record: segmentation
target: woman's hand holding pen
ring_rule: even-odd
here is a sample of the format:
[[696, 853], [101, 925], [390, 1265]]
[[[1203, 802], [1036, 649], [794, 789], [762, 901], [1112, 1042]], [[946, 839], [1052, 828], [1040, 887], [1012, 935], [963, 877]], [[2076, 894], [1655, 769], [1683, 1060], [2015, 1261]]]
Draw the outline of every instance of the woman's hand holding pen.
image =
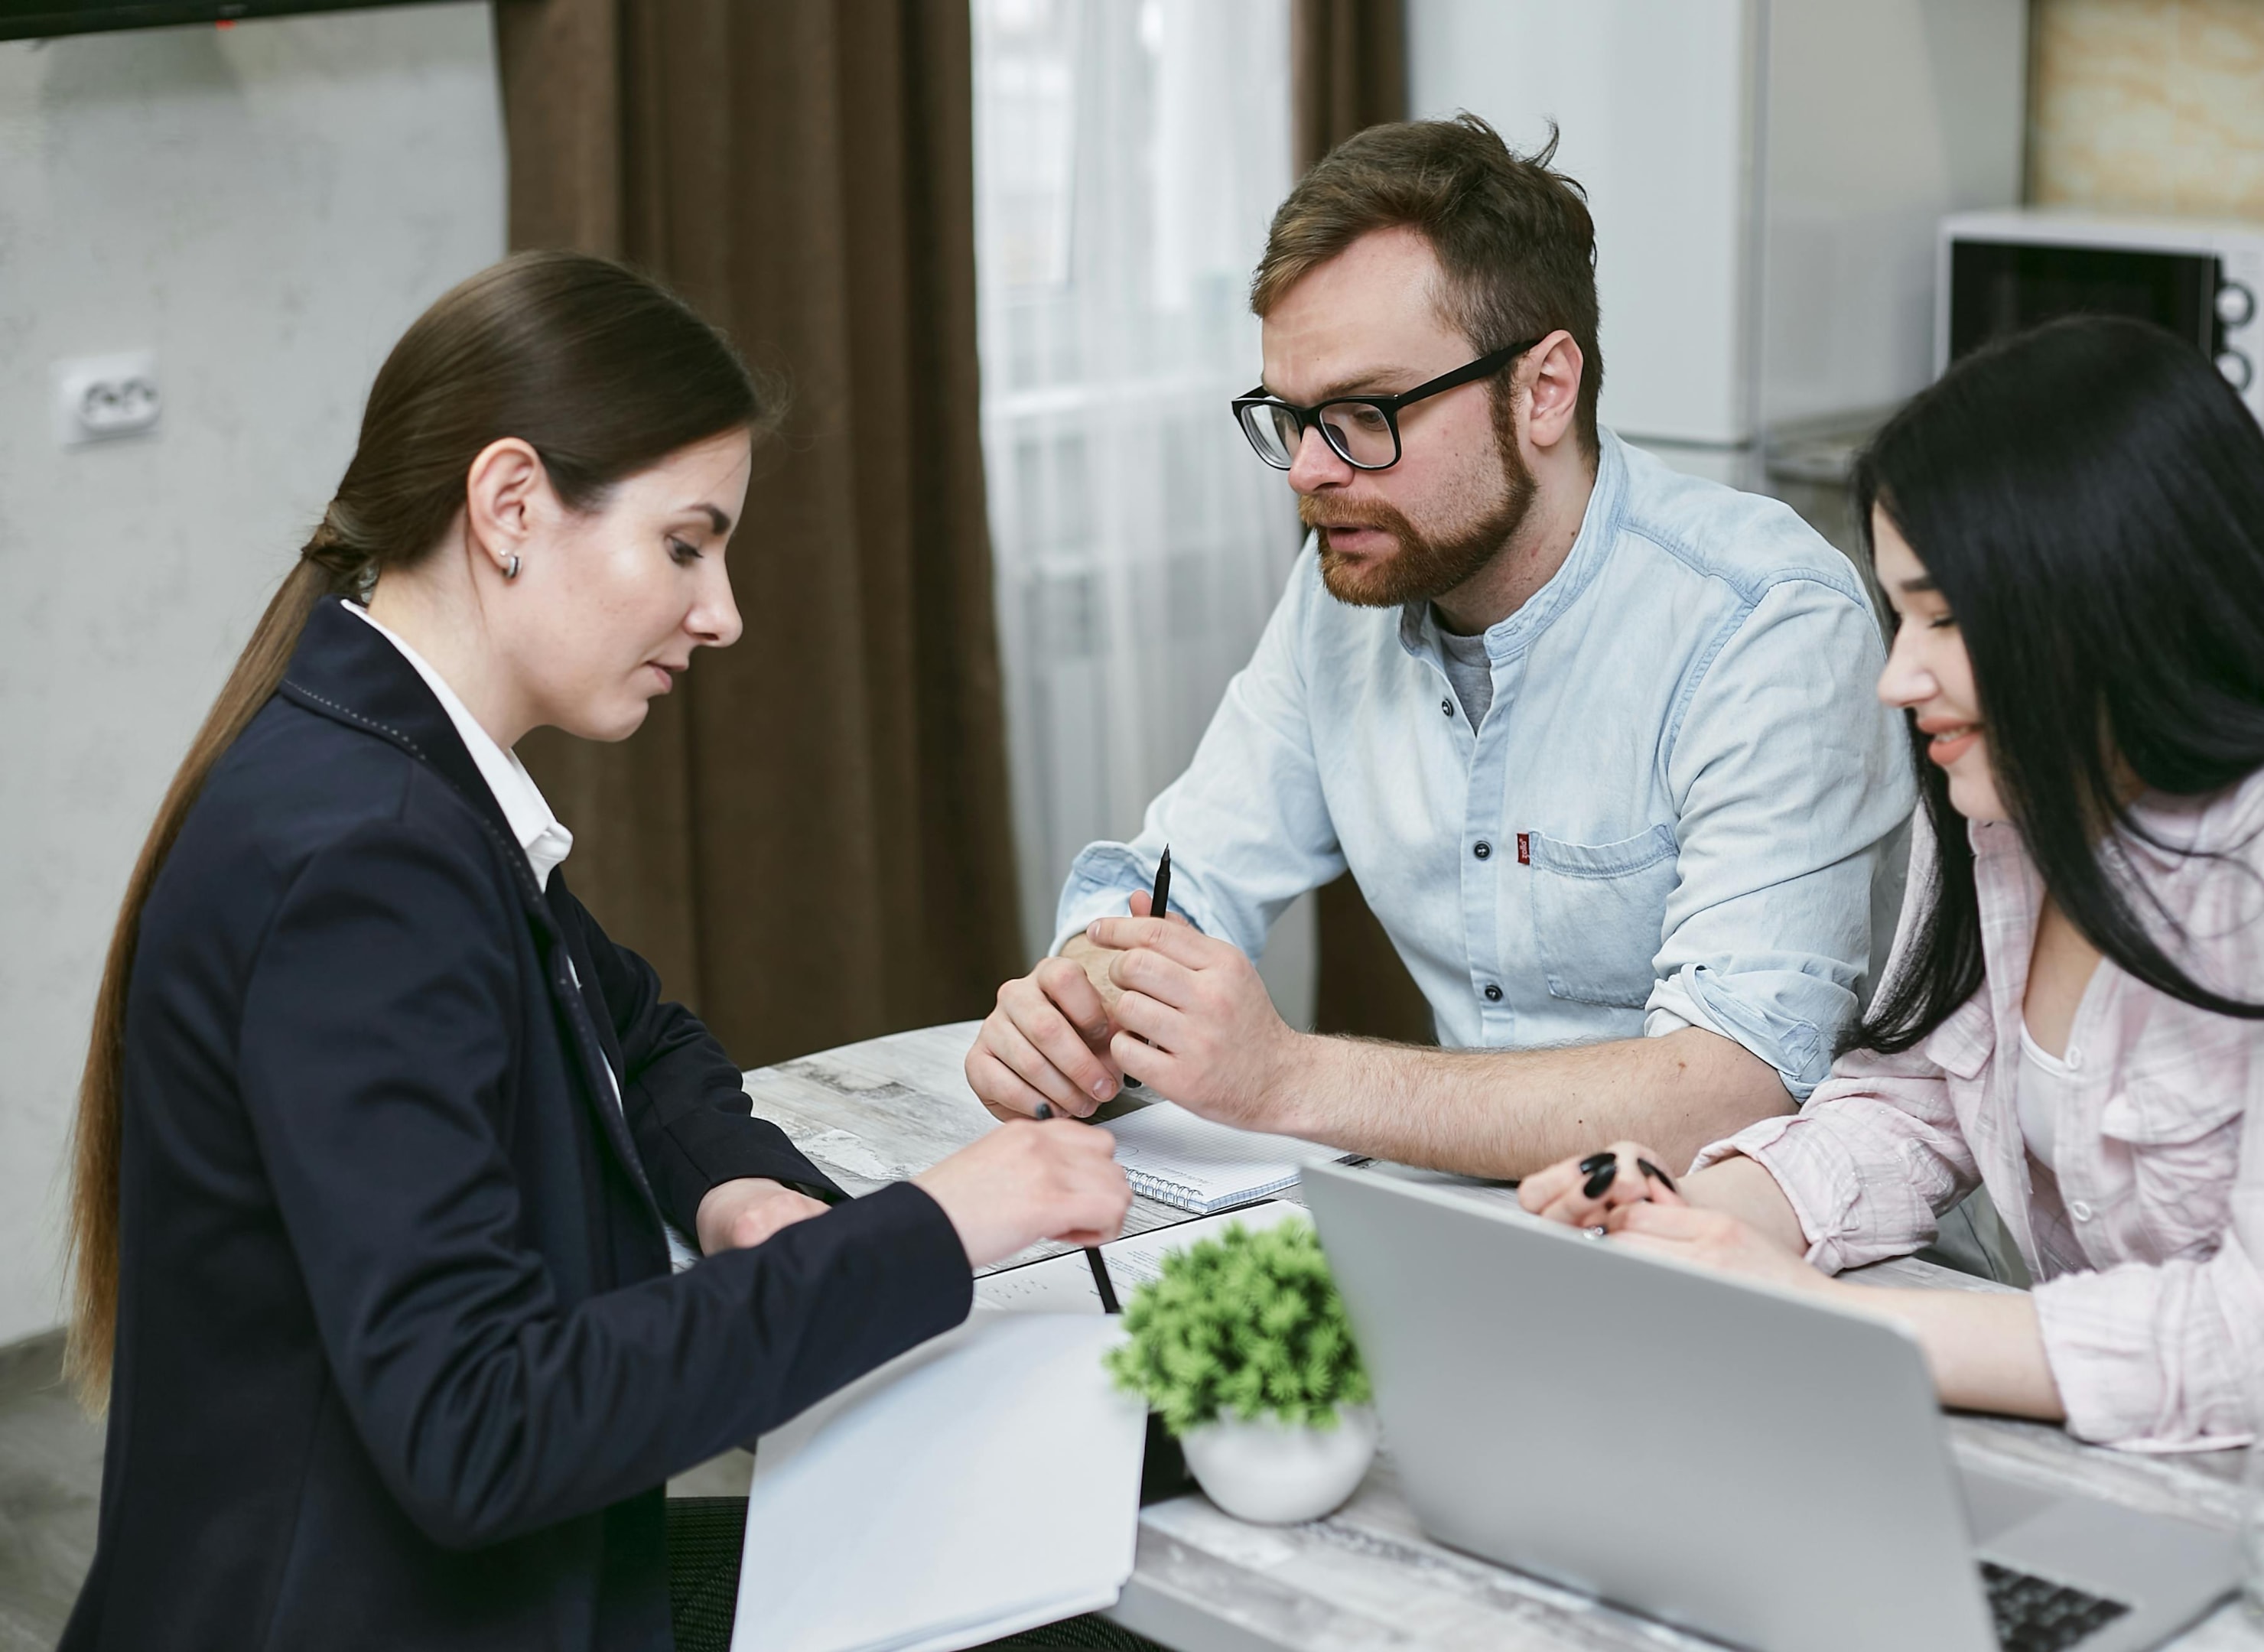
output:
[[1131, 1189], [1114, 1159], [1114, 1138], [1105, 1129], [1061, 1119], [1046, 1124], [1026, 1120], [1003, 1126], [912, 1178], [942, 1207], [957, 1231], [973, 1267], [999, 1261], [1042, 1239], [1092, 1246], [1116, 1237], [1131, 1203]]
[[[1801, 1290], [1831, 1292], [1834, 1283], [1738, 1207], [1753, 1204], [1750, 1214], [1777, 1228], [1792, 1213], [1766, 1170], [1748, 1158], [1733, 1158], [1693, 1177], [1691, 1199], [1644, 1143], [1622, 1141], [1580, 1159], [1566, 1159], [1527, 1177], [1519, 1185], [1520, 1203], [1527, 1211], [1648, 1253]], [[1708, 1195], [1723, 1195], [1718, 1208]]]

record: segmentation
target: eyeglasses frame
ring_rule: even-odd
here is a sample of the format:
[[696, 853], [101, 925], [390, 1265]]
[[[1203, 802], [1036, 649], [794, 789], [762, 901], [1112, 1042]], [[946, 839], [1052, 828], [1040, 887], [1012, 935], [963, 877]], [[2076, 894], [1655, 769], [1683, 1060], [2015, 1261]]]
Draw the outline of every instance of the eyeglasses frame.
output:
[[[1285, 471], [1295, 467], [1295, 452], [1285, 464], [1271, 459], [1249, 429], [1244, 410], [1257, 407], [1273, 407], [1291, 412], [1298, 421], [1300, 446], [1304, 433], [1318, 426], [1330, 450], [1352, 468], [1371, 472], [1390, 469], [1404, 455], [1397, 415], [1404, 408], [1467, 384], [1491, 377], [1542, 343], [1547, 335], [1491, 351], [1458, 368], [1397, 395], [1338, 396], [1311, 406], [1300, 406], [1265, 394], [1262, 383], [1230, 402], [1236, 422], [1259, 458], [1274, 468]], [[1362, 464], [1345, 452], [1320, 416], [1328, 409], [1344, 405], [1372, 406], [1382, 415], [1393, 441], [1393, 458], [1381, 465]]]

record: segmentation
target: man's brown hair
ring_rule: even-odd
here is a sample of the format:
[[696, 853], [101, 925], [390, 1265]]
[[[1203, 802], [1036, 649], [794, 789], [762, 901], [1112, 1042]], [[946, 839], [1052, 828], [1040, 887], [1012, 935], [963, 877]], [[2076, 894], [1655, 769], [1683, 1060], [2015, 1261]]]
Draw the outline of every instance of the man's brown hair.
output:
[[1298, 182], [1276, 212], [1251, 290], [1252, 310], [1262, 318], [1307, 274], [1375, 230], [1405, 226], [1422, 235], [1440, 261], [1443, 318], [1466, 334], [1478, 355], [1562, 328], [1571, 335], [1585, 359], [1576, 418], [1581, 444], [1593, 455], [1597, 446], [1596, 409], [1604, 369], [1597, 337], [1594, 230], [1581, 185], [1551, 168], [1558, 137], [1531, 156], [1519, 156], [1479, 117], [1465, 112], [1452, 119], [1372, 126], [1341, 142]]

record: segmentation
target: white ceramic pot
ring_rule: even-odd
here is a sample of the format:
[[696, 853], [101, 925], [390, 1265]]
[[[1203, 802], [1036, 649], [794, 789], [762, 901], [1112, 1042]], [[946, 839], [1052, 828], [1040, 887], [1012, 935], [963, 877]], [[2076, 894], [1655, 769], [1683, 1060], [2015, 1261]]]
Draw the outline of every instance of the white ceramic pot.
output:
[[1373, 1458], [1378, 1441], [1378, 1421], [1370, 1407], [1340, 1408], [1336, 1427], [1327, 1430], [1289, 1425], [1269, 1415], [1252, 1421], [1229, 1416], [1192, 1430], [1180, 1438], [1187, 1465], [1208, 1496], [1225, 1511], [1244, 1520], [1265, 1524], [1287, 1524], [1317, 1518], [1341, 1505], [1359, 1485]]

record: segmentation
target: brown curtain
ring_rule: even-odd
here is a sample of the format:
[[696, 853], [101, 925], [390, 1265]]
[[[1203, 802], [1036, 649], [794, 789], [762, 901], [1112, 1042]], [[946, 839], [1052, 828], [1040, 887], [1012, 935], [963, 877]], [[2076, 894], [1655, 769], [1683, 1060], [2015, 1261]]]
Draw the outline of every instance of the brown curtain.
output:
[[[1308, 169], [1339, 141], [1370, 125], [1408, 118], [1403, 0], [1291, 0], [1293, 148], [1300, 171]], [[1318, 891], [1317, 904], [1318, 968], [1315, 1007], [1316, 1029], [1424, 1043], [1433, 1040], [1432, 1013], [1349, 873]]]
[[1408, 119], [1404, 0], [1291, 0], [1293, 151], [1298, 171], [1306, 170], [1339, 141], [1368, 126]]
[[979, 431], [973, 227], [970, 22], [963, 0], [497, 0], [515, 247], [572, 247], [620, 257], [668, 282], [729, 334], [791, 396], [782, 435], [763, 446], [729, 562], [747, 630], [736, 648], [704, 656], [632, 741], [612, 748], [539, 735], [524, 751], [577, 841], [568, 875], [612, 933], [653, 960], [671, 995], [693, 1003], [742, 1062], [755, 1064], [892, 1030], [984, 1013], [998, 982], [1021, 968]]

